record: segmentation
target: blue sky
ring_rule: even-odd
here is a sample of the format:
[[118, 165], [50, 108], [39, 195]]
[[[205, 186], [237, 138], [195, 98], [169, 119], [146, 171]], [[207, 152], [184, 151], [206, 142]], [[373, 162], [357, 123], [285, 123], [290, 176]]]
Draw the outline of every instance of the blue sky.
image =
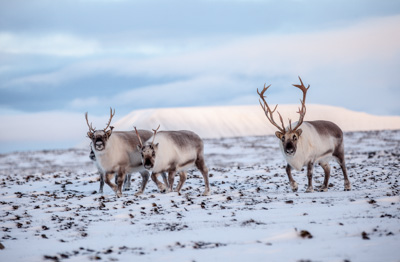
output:
[[[109, 0], [31, 1], [0, 1], [0, 120], [7, 123], [0, 133], [0, 152], [72, 146], [85, 135], [84, 112], [88, 111], [91, 116], [105, 119], [110, 105], [117, 110], [116, 120], [135, 109], [167, 107], [258, 104], [255, 90], [265, 83], [272, 84], [270, 100], [274, 103], [297, 103], [300, 95], [289, 85], [297, 82], [298, 74], [311, 86], [307, 103], [332, 105], [379, 115], [400, 115], [400, 74], [400, 1], [372, 1], [364, 0], [344, 1], [290, 0], [276, 1], [246, 0], [148, 1]], [[27, 135], [27, 125], [35, 127]], [[24, 126], [24, 133], [19, 131]]]

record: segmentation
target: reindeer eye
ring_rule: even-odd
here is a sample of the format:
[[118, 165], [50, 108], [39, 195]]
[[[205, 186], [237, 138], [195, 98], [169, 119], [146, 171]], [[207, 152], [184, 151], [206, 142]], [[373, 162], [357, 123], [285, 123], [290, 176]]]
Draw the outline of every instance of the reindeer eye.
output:
[[153, 150], [152, 155], [152, 157], [155, 157], [155, 152]]
[[294, 142], [295, 141], [297, 140], [297, 136], [295, 134], [293, 137]]
[[283, 143], [285, 140], [285, 136], [281, 136], [283, 137], [281, 139]]

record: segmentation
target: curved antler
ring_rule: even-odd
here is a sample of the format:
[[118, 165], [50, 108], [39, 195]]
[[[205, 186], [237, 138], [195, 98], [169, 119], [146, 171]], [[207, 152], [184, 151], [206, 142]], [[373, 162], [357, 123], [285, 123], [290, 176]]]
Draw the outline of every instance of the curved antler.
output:
[[134, 128], [136, 132], [136, 134], [139, 140], [140, 146], [143, 147], [143, 144], [139, 134], [135, 126], [134, 127]]
[[268, 105], [268, 103], [266, 102], [264, 94], [271, 85], [270, 85], [266, 87], [266, 84], [264, 84], [264, 87], [261, 93], [260, 93], [257, 88], [257, 92], [262, 100], [264, 104], [264, 106], [261, 102], [261, 100], [259, 100], [260, 104], [264, 111], [267, 118], [280, 132], [285, 133], [285, 129], [284, 125], [283, 120], [279, 112], [277, 112], [280, 118], [281, 124], [282, 124], [282, 128], [274, 121], [273, 114], [276, 110], [278, 105], [277, 104], [273, 110], [272, 111]]
[[105, 132], [110, 125], [112, 119], [115, 114], [115, 108], [113, 113], [113, 111], [111, 107], [110, 108], [110, 118], [107, 124], [106, 128], [104, 128], [104, 130]]
[[154, 132], [152, 144], [153, 146], [155, 138], [157, 132], [160, 127], [160, 124], [157, 129], [152, 129]]
[[86, 112], [85, 115], [86, 121], [89, 128], [89, 130], [92, 134], [93, 133], [95, 132], [95, 128], [92, 127], [92, 123], [91, 122], [89, 126], [88, 116], [88, 112]]
[[306, 96], [307, 92], [310, 87], [310, 85], [306, 88], [303, 83], [300, 77], [299, 75], [299, 78], [301, 85], [292, 85], [300, 89], [303, 93], [303, 98], [304, 99], [300, 100], [301, 104], [301, 107], [297, 112], [300, 116], [299, 120], [297, 124], [292, 130], [292, 131], [296, 131], [300, 126], [303, 122], [304, 117], [306, 113], [306, 108], [305, 104]]

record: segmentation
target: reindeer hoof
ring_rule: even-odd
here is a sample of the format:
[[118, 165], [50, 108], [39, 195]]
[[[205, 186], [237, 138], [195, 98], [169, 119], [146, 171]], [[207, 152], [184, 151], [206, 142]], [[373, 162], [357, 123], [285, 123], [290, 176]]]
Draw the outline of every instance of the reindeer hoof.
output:
[[143, 194], [143, 191], [139, 191], [137, 192], [133, 195], [138, 196]]
[[208, 191], [206, 191], [201, 195], [205, 196], [209, 196], [210, 194], [210, 192]]
[[309, 193], [315, 192], [314, 191], [314, 189], [312, 188], [306, 188], [308, 189], [304, 192]]
[[297, 192], [298, 188], [298, 184], [295, 182], [294, 182], [290, 184], [291, 186], [291, 188], [293, 192]]
[[344, 191], [351, 191], [351, 188], [345, 188]]
[[326, 187], [321, 187], [320, 190], [320, 192], [327, 192], [328, 190], [328, 188]]

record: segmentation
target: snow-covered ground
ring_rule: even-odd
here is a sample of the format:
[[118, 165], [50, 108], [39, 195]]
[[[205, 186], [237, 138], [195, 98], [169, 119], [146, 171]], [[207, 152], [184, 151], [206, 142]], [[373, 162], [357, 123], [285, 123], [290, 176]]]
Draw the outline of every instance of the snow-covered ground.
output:
[[[400, 261], [400, 201], [399, 194], [400, 130], [387, 131], [345, 132], [346, 160], [352, 186], [351, 192], [343, 192], [343, 178], [338, 165], [333, 164], [329, 192], [305, 193], [306, 181], [305, 172], [294, 172], [294, 177], [299, 185], [299, 193], [291, 192], [284, 169], [285, 163], [278, 149], [277, 139], [273, 136], [251, 136], [235, 138], [205, 139], [206, 162], [210, 170], [212, 196], [200, 196], [204, 187], [201, 175], [196, 169], [191, 171], [180, 196], [175, 193], [162, 194], [158, 192], [154, 183], [150, 181], [144, 194], [139, 197], [133, 196], [141, 181], [140, 174], [133, 175], [132, 189], [118, 199], [106, 184], [104, 195], [98, 194], [98, 175], [93, 164], [88, 157], [88, 148], [54, 151], [25, 152], [0, 155], [0, 261], [182, 261]], [[316, 167], [314, 176], [315, 186], [323, 182], [322, 168]]]

